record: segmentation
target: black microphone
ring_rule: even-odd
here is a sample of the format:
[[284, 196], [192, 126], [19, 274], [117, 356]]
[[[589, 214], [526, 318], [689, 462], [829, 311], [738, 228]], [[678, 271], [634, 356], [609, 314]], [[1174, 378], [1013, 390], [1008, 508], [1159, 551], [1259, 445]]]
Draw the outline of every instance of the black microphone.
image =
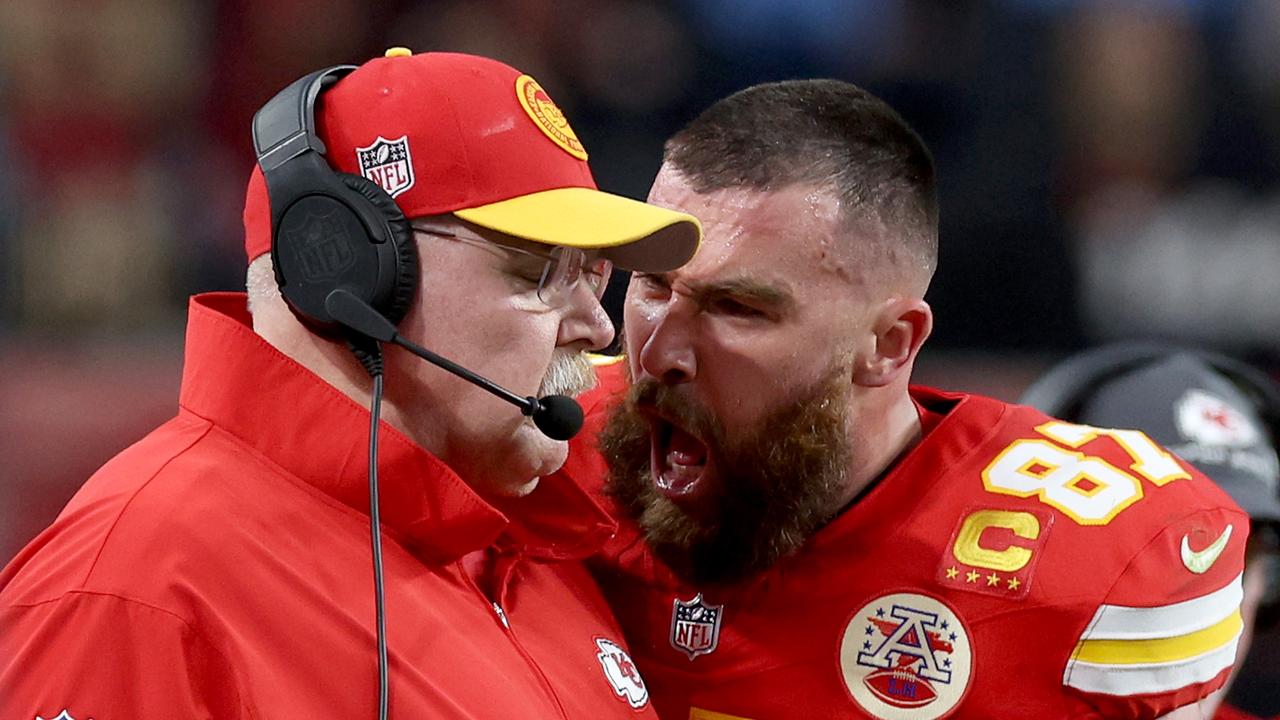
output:
[[519, 407], [523, 415], [531, 417], [536, 427], [546, 436], [555, 440], [569, 440], [580, 431], [584, 419], [582, 409], [573, 399], [563, 395], [551, 395], [540, 398], [530, 396], [522, 397], [455, 363], [400, 336], [392, 323], [356, 295], [345, 289], [336, 289], [325, 298], [325, 308], [333, 320], [360, 334], [381, 342], [388, 342], [401, 346], [415, 355], [460, 377]]

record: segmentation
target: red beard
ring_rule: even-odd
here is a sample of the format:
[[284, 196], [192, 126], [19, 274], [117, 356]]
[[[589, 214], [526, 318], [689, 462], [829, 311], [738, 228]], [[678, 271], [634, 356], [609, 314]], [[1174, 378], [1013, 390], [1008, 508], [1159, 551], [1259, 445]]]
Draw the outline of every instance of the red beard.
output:
[[[730, 582], [761, 571], [798, 550], [814, 532], [837, 515], [852, 456], [845, 410], [847, 389], [843, 372], [835, 372], [800, 395], [795, 402], [770, 414], [749, 430], [731, 435], [717, 418], [682, 394], [680, 389], [647, 378], [633, 385], [626, 400], [615, 410], [599, 438], [599, 447], [611, 469], [606, 490], [641, 528], [652, 549], [676, 572], [696, 583]], [[705, 444], [708, 478], [709, 488], [696, 509], [681, 506], [658, 491], [651, 468], [653, 432], [671, 434], [670, 424], [653, 416], [667, 418]]]

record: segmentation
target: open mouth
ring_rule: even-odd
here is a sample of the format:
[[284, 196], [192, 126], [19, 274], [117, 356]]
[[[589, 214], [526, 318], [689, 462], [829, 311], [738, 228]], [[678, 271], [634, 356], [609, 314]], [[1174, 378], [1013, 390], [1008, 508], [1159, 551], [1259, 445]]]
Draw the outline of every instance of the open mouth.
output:
[[653, 481], [657, 490], [669, 499], [680, 504], [696, 503], [709, 493], [708, 450], [703, 440], [666, 418], [650, 413], [646, 413], [650, 426], [651, 453], [650, 464]]

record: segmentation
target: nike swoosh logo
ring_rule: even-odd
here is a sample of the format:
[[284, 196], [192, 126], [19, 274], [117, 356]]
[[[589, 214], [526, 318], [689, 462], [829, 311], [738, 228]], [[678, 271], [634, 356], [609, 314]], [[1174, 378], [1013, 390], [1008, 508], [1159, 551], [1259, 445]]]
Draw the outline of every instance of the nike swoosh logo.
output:
[[1184, 565], [1191, 573], [1202, 574], [1208, 571], [1215, 563], [1225, 548], [1230, 538], [1232, 531], [1232, 525], [1228, 524], [1221, 536], [1210, 545], [1201, 551], [1193, 552], [1190, 548], [1188, 536], [1183, 536], [1181, 546], [1181, 558]]

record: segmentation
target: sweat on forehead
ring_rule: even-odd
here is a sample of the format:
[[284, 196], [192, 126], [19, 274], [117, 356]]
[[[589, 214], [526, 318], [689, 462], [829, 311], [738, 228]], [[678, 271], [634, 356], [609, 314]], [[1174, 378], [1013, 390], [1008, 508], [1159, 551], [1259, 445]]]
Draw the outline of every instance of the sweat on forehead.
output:
[[655, 179], [648, 200], [652, 204], [670, 208], [682, 207], [697, 208], [702, 212], [700, 219], [711, 221], [744, 221], [755, 225], [784, 228], [813, 221], [831, 223], [841, 217], [842, 201], [829, 189], [813, 184], [794, 184], [765, 188], [738, 186], [708, 189], [700, 188], [684, 173], [669, 164], [664, 164]]
[[893, 236], [875, 216], [843, 212], [844, 203], [827, 188], [810, 184], [797, 184], [768, 190], [738, 187], [699, 192], [682, 173], [669, 166], [662, 166], [649, 197], [651, 203], [695, 215], [703, 222], [705, 234], [704, 245], [690, 267], [704, 266], [743, 242], [784, 252], [777, 254], [775, 270], [790, 266], [806, 273], [813, 271], [830, 273], [839, 279], [860, 287], [910, 275], [899, 270], [917, 266], [890, 247]]

